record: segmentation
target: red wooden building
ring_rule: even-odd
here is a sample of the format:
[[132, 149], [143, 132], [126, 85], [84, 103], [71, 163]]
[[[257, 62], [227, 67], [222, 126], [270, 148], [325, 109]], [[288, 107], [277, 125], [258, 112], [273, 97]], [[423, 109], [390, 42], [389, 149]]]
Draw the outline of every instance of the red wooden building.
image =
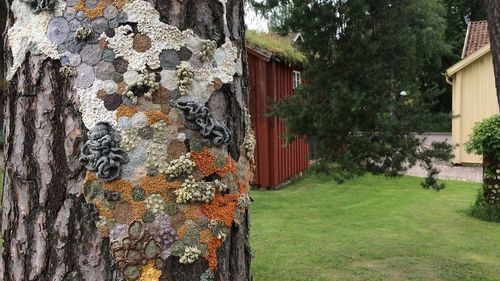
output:
[[306, 140], [296, 140], [286, 146], [284, 136], [285, 130], [283, 122], [275, 117], [267, 117], [269, 103], [294, 94], [294, 90], [301, 82], [300, 72], [301, 68], [300, 63], [293, 63], [285, 60], [279, 55], [271, 50], [263, 48], [249, 41], [247, 49], [250, 89], [249, 108], [252, 118], [252, 124], [257, 142], [255, 153], [255, 160], [256, 166], [255, 170], [254, 185], [265, 188], [273, 188], [283, 183], [292, 177], [306, 170], [309, 165], [309, 146]]

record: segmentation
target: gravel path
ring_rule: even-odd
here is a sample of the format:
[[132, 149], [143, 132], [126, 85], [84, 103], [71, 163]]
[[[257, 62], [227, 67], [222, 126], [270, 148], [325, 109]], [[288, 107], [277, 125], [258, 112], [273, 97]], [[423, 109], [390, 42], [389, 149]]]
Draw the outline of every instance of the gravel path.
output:
[[[482, 182], [482, 167], [462, 166], [456, 166], [448, 162], [438, 161], [440, 162], [436, 162], [436, 167], [441, 171], [437, 178], [444, 179], [450, 179], [463, 181], [478, 182]], [[433, 141], [451, 141], [451, 134], [447, 133], [433, 133], [431, 134], [427, 134], [422, 137], [426, 137], [426, 143], [430, 143]], [[427, 173], [420, 165], [416, 165], [407, 171], [406, 175], [421, 177], [426, 177]]]
[[[456, 166], [455, 166], [448, 162], [441, 162], [436, 162], [436, 167], [441, 171], [437, 178], [444, 179], [450, 179], [463, 181], [478, 182], [482, 182], [482, 167]], [[420, 177], [426, 177], [427, 173], [419, 164], [407, 170], [406, 175]]]

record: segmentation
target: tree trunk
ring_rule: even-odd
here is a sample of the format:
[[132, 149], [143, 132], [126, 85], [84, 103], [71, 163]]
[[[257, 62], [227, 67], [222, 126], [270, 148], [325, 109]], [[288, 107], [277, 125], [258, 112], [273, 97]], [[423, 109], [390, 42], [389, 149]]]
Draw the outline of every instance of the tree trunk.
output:
[[496, 0], [486, 0], [486, 6], [488, 22], [488, 26], [490, 37], [491, 50], [493, 59], [494, 70], [495, 74], [495, 80], [497, 92], [497, 97], [499, 106], [500, 108], [500, 2]]
[[[3, 240], [0, 280], [201, 280], [251, 280], [247, 191], [253, 152], [253, 141], [246, 116], [247, 79], [242, 0], [161, 0], [151, 1], [27, 0], [9, 0], [4, 58], [8, 66], [4, 111], [5, 163], [1, 229]], [[106, 137], [117, 135], [112, 152], [105, 155], [105, 164], [95, 159], [95, 138], [98, 130], [106, 131]], [[162, 225], [157, 224], [159, 214], [165, 214], [175, 234], [166, 255], [163, 251], [164, 236], [155, 237]], [[191, 198], [182, 201], [178, 193], [190, 179], [197, 183], [194, 188], [208, 187], [213, 194], [200, 201], [189, 188]], [[181, 154], [191, 158], [196, 167], [179, 174], [164, 171], [164, 161], [170, 169]], [[154, 72], [150, 98], [137, 74]], [[191, 121], [189, 111], [198, 105], [210, 112]], [[154, 16], [158, 13], [161, 24], [153, 26], [134, 11]], [[144, 122], [137, 136], [126, 135], [133, 129], [124, 125]], [[111, 241], [109, 237], [124, 225], [129, 228], [125, 235]], [[132, 51], [125, 46], [119, 36], [133, 38]], [[188, 246], [195, 246], [200, 252], [199, 257], [188, 255]], [[158, 209], [152, 195], [161, 195], [162, 203]], [[182, 76], [179, 65], [184, 65], [191, 77]], [[150, 55], [158, 45], [163, 46], [160, 55]], [[133, 233], [136, 221], [140, 227], [140, 238]], [[157, 35], [167, 28], [176, 27], [163, 37]], [[167, 149], [153, 155], [154, 149], [168, 145]], [[90, 93], [98, 97], [90, 102], [84, 97]], [[137, 189], [147, 198], [136, 199]], [[46, 35], [38, 36], [37, 30], [48, 30]], [[165, 138], [154, 144], [157, 133]], [[82, 26], [92, 27], [88, 36]], [[184, 78], [189, 81], [183, 90], [181, 84]], [[126, 257], [120, 254], [121, 248], [128, 252]], [[131, 239], [135, 248], [126, 248]], [[237, 57], [229, 59], [234, 48]], [[102, 192], [93, 194], [96, 185]], [[142, 138], [135, 144], [134, 137]], [[135, 253], [141, 258], [130, 258]], [[92, 166], [94, 160], [100, 165]]]

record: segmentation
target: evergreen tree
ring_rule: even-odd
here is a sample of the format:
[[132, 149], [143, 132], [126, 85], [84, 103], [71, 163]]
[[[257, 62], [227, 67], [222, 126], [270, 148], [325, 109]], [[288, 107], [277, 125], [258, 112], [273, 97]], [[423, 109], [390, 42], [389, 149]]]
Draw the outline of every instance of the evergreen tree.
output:
[[441, 71], [431, 70], [431, 78], [435, 81], [442, 92], [438, 97], [439, 101], [434, 108], [434, 111], [441, 112], [451, 112], [451, 94], [452, 89], [445, 81], [442, 75], [446, 70], [449, 67], [460, 61], [463, 49], [468, 23], [471, 21], [478, 21], [486, 19], [486, 13], [483, 0], [444, 0], [443, 3], [446, 9], [446, 24], [445, 37], [446, 41], [450, 46], [450, 51], [442, 56], [442, 67]]
[[[446, 119], [437, 126], [429, 126], [427, 130], [451, 130], [451, 93], [451, 89], [444, 79], [442, 74], [446, 69], [460, 60], [461, 56], [468, 23], [471, 21], [486, 20], [486, 12], [483, 0], [443, 0], [443, 5], [446, 11], [443, 15], [446, 23], [445, 34], [445, 40], [449, 46], [448, 50], [442, 53], [441, 62], [441, 68], [438, 69], [433, 66], [429, 67], [422, 76], [423, 88], [432, 88], [437, 92], [436, 97], [437, 101], [431, 109], [436, 114]], [[278, 2], [269, 0], [263, 4], [257, 1], [253, 1], [254, 6], [268, 19], [271, 31], [277, 33], [284, 35], [291, 31], [289, 23], [291, 10], [293, 6], [293, 2], [289, 1]]]
[[[429, 69], [441, 69], [441, 57], [450, 50], [444, 36], [446, 25], [444, 17], [446, 11], [440, 0], [420, 1], [388, 0], [379, 1], [369, 0], [348, 1], [311, 1], [307, 3], [296, 1], [290, 4], [291, 9], [290, 16], [284, 21], [288, 29], [301, 31], [304, 41], [301, 46], [308, 59], [305, 74], [306, 84], [292, 97], [276, 105], [274, 113], [284, 118], [290, 137], [305, 135], [313, 137], [324, 163], [331, 163], [340, 179], [368, 171], [390, 175], [397, 175], [418, 160], [426, 164], [430, 177], [424, 185], [438, 189], [442, 187], [435, 182], [436, 169], [432, 166], [431, 158], [450, 159], [450, 146], [443, 143], [426, 146], [417, 134], [424, 132], [430, 123], [435, 122], [431, 109], [438, 91], [426, 75]], [[265, 3], [258, 8], [267, 8], [277, 3]]]
[[446, 40], [451, 46], [452, 50], [449, 56], [444, 59], [450, 65], [460, 60], [468, 23], [472, 21], [486, 20], [486, 11], [484, 7], [484, 0], [445, 0], [443, 1], [447, 11], [445, 16], [447, 24], [445, 34]]

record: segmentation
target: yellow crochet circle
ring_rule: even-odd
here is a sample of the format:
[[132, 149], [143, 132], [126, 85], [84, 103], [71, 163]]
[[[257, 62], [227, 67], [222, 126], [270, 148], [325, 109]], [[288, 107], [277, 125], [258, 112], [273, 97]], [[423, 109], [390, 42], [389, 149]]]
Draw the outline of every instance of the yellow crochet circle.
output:
[[150, 261], [147, 265], [142, 268], [142, 273], [140, 277], [139, 281], [158, 281], [161, 275], [161, 270], [155, 268], [153, 263], [151, 262]]

